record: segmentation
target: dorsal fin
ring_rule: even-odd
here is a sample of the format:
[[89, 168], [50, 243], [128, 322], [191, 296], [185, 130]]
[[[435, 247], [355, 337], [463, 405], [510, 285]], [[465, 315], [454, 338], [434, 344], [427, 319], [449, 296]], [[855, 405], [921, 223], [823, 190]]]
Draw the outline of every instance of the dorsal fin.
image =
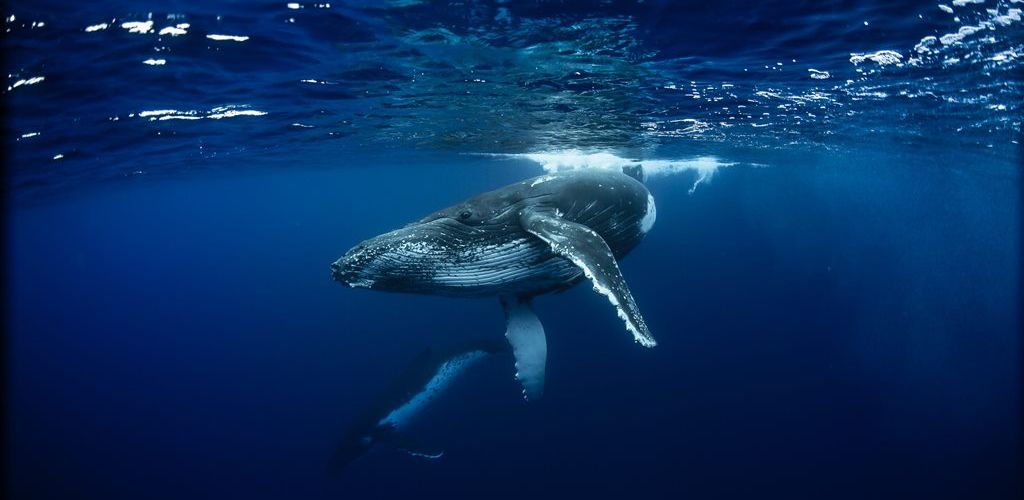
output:
[[622, 167], [622, 172], [627, 175], [633, 178], [642, 183], [646, 182], [646, 174], [643, 168], [642, 164], [635, 164], [627, 165]]

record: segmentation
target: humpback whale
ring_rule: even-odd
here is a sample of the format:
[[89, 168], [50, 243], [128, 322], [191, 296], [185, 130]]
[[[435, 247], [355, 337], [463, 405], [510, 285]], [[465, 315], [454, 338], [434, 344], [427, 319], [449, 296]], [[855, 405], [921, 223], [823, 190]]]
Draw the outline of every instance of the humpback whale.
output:
[[499, 297], [506, 317], [506, 336], [514, 353], [517, 379], [522, 383], [526, 399], [538, 399], [543, 393], [547, 349], [544, 328], [532, 309], [531, 300], [537, 295], [564, 290], [587, 279], [596, 291], [607, 298], [637, 343], [650, 348], [656, 345], [616, 262], [632, 250], [652, 227], [656, 217], [654, 199], [642, 182], [643, 170], [638, 168], [627, 171], [601, 170], [573, 170], [539, 176], [481, 194], [427, 216], [404, 227], [380, 235], [356, 245], [331, 265], [333, 278], [354, 288], [458, 297]]
[[412, 455], [427, 458], [439, 458], [444, 451], [430, 450], [421, 445], [408, 431], [408, 426], [420, 412], [470, 366], [492, 354], [500, 354], [509, 350], [508, 345], [501, 340], [483, 340], [463, 343], [444, 349], [425, 349], [405, 369], [350, 426], [336, 450], [329, 467], [331, 473], [340, 474], [344, 468], [378, 444], [389, 444]]

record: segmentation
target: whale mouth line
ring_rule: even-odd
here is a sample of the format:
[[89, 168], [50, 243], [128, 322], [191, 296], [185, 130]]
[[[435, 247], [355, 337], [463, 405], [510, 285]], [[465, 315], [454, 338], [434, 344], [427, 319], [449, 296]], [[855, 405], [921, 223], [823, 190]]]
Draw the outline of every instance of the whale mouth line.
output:
[[349, 270], [347, 270], [345, 264], [343, 263], [344, 257], [330, 264], [331, 276], [332, 280], [351, 287], [352, 286], [351, 282], [354, 277], [354, 273]]

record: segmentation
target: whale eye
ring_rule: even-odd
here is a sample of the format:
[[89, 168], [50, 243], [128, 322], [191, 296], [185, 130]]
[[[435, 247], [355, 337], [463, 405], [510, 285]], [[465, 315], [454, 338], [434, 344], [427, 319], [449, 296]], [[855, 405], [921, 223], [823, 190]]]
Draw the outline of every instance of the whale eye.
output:
[[458, 217], [459, 219], [464, 221], [470, 219], [472, 216], [472, 212], [468, 210], [463, 210], [463, 211], [459, 213]]

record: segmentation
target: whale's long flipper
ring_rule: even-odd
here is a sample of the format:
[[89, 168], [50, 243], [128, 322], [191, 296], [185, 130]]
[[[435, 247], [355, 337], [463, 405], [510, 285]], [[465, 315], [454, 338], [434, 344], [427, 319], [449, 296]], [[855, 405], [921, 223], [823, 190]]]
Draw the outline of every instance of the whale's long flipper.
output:
[[649, 332], [626, 283], [622, 276], [612, 252], [602, 237], [586, 226], [565, 220], [556, 213], [541, 210], [527, 209], [521, 214], [521, 223], [524, 229], [549, 244], [554, 252], [566, 258], [582, 270], [584, 274], [591, 282], [595, 290], [608, 298], [637, 342], [647, 347], [655, 346], [656, 342]]
[[516, 376], [523, 386], [523, 392], [526, 399], [535, 400], [541, 397], [543, 393], [547, 346], [543, 326], [533, 311], [529, 299], [510, 297], [501, 297], [502, 306], [505, 312], [507, 324], [506, 336], [511, 346], [515, 358]]
[[339, 474], [350, 464], [378, 444], [386, 444], [413, 456], [430, 459], [441, 458], [443, 450], [422, 445], [409, 431], [409, 423], [470, 366], [489, 355], [506, 353], [510, 350], [506, 342], [497, 337], [460, 343], [442, 348], [427, 348], [406, 367], [350, 425], [329, 463], [328, 471], [333, 475]]

